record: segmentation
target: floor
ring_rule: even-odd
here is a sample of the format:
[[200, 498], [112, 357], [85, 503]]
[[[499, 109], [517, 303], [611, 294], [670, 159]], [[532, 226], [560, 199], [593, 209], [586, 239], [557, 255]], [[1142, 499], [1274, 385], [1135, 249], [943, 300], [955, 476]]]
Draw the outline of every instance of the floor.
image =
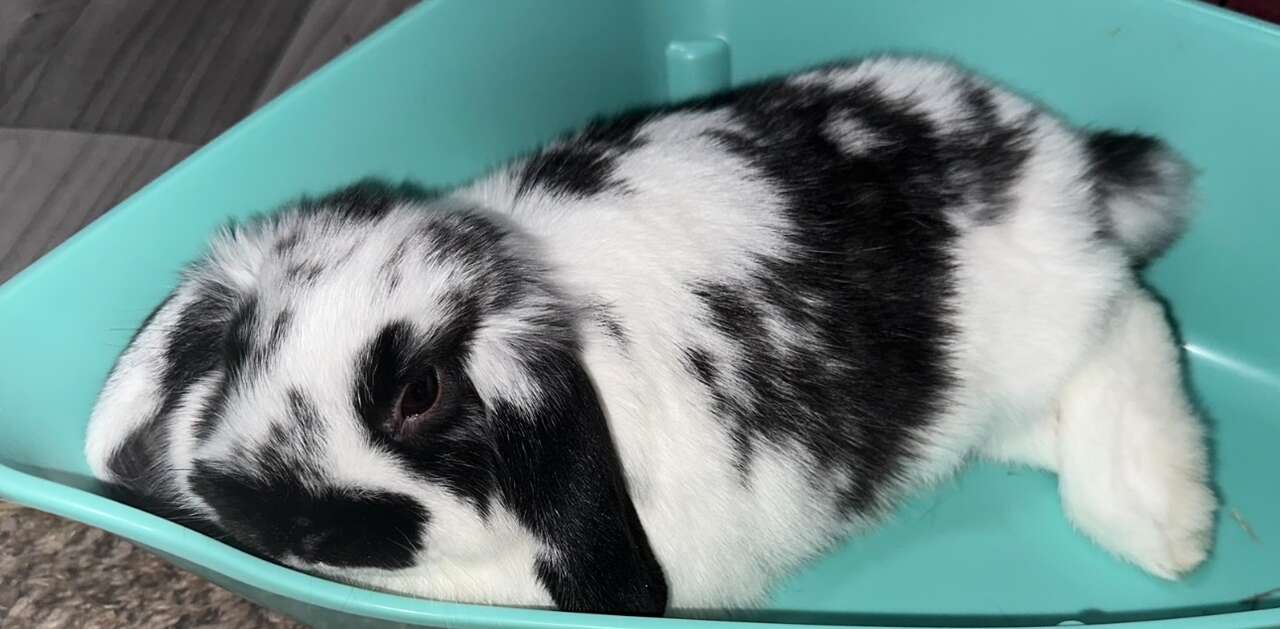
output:
[[[187, 0], [0, 0], [0, 283], [11, 276], [252, 111], [417, 1], [413, 0]], [[294, 622], [257, 607], [112, 535], [37, 512], [0, 503], [0, 627], [293, 627]]]

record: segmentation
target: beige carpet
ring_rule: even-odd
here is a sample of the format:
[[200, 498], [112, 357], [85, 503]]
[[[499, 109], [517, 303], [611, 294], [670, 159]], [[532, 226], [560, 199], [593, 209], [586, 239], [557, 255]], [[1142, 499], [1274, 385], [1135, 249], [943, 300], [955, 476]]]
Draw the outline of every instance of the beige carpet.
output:
[[202, 628], [245, 627], [283, 628], [299, 626], [289, 619], [256, 606], [196, 576], [179, 569], [128, 542], [100, 530], [76, 524], [36, 511], [0, 502], [0, 626], [8, 629], [77, 627], [81, 628], [164, 627]]

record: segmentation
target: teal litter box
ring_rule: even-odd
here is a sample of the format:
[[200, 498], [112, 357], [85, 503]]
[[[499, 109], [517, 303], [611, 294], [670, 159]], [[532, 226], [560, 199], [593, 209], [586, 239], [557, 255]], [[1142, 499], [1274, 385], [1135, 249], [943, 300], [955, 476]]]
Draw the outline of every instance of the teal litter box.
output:
[[1165, 136], [1202, 170], [1200, 216], [1188, 238], [1149, 272], [1149, 279], [1174, 305], [1195, 390], [1213, 426], [1221, 508], [1215, 556], [1183, 583], [1163, 583], [1113, 559], [1068, 528], [1050, 475], [981, 465], [906, 506], [886, 527], [851, 543], [787, 582], [768, 608], [736, 616], [739, 621], [866, 626], [1031, 626], [1131, 622], [1146, 627], [1280, 627], [1280, 437], [1280, 129], [1280, 30], [1189, 0], [973, 1], [969, 2], [700, 0], [608, 1], [429, 0], [245, 121], [0, 288], [0, 495], [134, 540], [244, 596], [315, 625], [345, 627], [421, 624], [454, 627], [620, 627], [733, 626], [727, 622], [607, 617], [429, 602], [366, 591], [289, 571], [97, 494], [81, 455], [83, 432], [97, 389], [131, 331], [173, 284], [176, 272], [221, 222], [365, 175], [416, 178], [435, 185], [462, 181], [599, 113], [690, 95], [836, 58], [885, 51], [948, 55], [1049, 104], [1076, 122], [1147, 131]]

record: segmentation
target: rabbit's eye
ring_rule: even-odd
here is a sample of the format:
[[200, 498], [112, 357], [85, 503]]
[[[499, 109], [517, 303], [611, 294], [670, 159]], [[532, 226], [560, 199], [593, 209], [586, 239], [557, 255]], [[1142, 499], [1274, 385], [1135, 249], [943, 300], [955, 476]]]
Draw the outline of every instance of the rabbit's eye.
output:
[[437, 370], [432, 369], [402, 387], [398, 396], [395, 407], [393, 421], [394, 434], [398, 437], [403, 437], [415, 431], [417, 423], [438, 403], [441, 393], [440, 381]]

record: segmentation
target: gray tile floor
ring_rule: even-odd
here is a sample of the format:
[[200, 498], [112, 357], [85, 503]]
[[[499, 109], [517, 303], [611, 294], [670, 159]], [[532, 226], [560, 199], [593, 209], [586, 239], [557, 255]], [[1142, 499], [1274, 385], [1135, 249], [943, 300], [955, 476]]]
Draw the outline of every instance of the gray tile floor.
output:
[[[413, 0], [0, 0], [0, 283], [36, 259], [252, 111], [417, 1]], [[0, 503], [0, 627], [221, 627], [290, 626], [290, 621], [257, 608], [110, 535], [40, 513]]]

